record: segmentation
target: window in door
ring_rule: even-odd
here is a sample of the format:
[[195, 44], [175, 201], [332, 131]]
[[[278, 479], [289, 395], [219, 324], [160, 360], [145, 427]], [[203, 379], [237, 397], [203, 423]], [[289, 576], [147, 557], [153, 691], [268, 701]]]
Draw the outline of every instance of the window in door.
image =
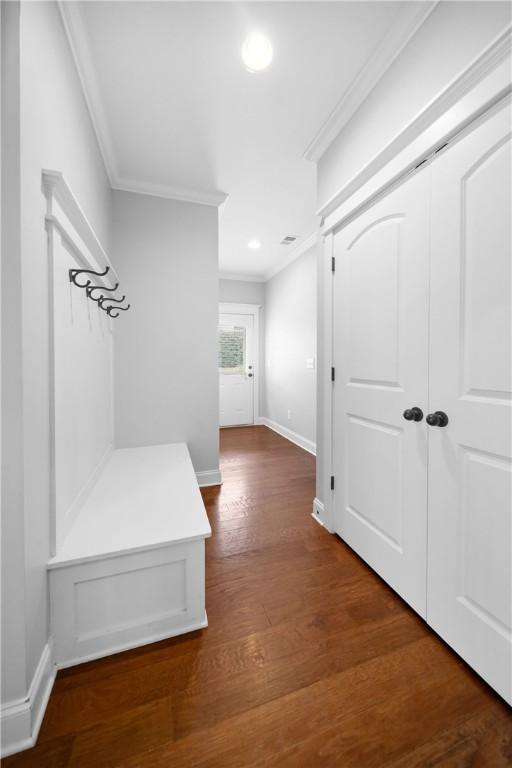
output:
[[218, 348], [219, 352], [219, 372], [223, 374], [232, 375], [240, 375], [245, 373], [246, 363], [246, 327], [236, 326], [231, 327], [220, 327]]

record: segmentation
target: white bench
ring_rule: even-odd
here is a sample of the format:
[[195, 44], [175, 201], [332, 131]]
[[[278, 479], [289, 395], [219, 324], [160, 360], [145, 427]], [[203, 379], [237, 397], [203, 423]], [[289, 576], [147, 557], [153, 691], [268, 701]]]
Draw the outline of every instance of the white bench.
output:
[[204, 540], [212, 534], [186, 443], [165, 445], [115, 450], [83, 506], [71, 530], [58, 553], [49, 563], [51, 621], [56, 663], [61, 668], [206, 626], [204, 574]]

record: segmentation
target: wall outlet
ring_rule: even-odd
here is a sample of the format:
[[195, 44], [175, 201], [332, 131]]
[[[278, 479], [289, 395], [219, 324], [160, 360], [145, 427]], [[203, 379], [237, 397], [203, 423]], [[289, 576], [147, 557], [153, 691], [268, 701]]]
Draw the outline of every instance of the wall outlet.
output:
[[288, 410], [287, 412], [287, 416], [288, 420], [291, 420], [292, 416], [292, 414], [291, 410]]

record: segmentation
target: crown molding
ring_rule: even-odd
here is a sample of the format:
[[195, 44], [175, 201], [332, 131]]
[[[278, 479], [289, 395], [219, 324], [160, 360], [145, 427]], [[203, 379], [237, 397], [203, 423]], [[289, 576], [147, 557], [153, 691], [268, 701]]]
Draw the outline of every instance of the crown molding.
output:
[[58, 5], [61, 16], [90, 117], [96, 136], [107, 174], [111, 185], [117, 176], [117, 170], [112, 142], [100, 94], [94, 65], [83, 15], [83, 10], [80, 2], [69, 2], [65, 0], [58, 0]]
[[207, 190], [160, 184], [140, 179], [127, 179], [121, 176], [115, 157], [114, 146], [100, 93], [96, 71], [92, 55], [81, 3], [67, 0], [58, 0], [59, 9], [86, 103], [110, 184], [113, 189], [161, 197], [185, 202], [189, 202], [219, 207], [227, 200], [228, 194], [218, 190]]
[[[505, 29], [449, 83], [406, 125], [330, 198], [322, 204], [316, 214], [324, 219], [323, 233], [331, 230], [334, 221], [339, 226], [338, 210], [349, 201], [353, 204], [356, 197], [369, 198], [368, 185], [375, 186], [377, 178], [396, 175], [396, 167], [392, 175], [389, 169], [397, 164], [397, 158], [407, 155], [410, 169], [442, 143], [461, 130], [478, 115], [511, 91], [510, 72], [512, 49], [512, 24]], [[402, 160], [401, 174], [408, 164]]]
[[404, 2], [389, 30], [370, 58], [347, 89], [336, 106], [304, 152], [303, 158], [317, 162], [364, 101], [412, 37], [436, 7], [438, 0], [430, 2]]
[[160, 197], [179, 201], [206, 205], [218, 207], [223, 206], [228, 197], [227, 193], [217, 190], [205, 190], [183, 187], [178, 187], [119, 177], [112, 181], [112, 188], [116, 190]]
[[264, 283], [265, 279], [263, 275], [257, 276], [259, 275], [227, 273], [219, 272], [219, 279], [236, 281]]
[[297, 259], [317, 244], [318, 240], [318, 232], [315, 231], [296, 245], [283, 262], [274, 267], [265, 274], [263, 279], [266, 282], [282, 271]]

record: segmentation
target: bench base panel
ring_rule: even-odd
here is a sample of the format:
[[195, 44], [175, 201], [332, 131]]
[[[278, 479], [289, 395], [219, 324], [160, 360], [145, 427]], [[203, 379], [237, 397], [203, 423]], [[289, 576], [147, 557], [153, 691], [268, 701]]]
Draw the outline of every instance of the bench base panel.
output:
[[58, 667], [63, 668], [177, 635], [206, 627], [204, 583], [204, 539], [186, 543], [179, 543], [132, 554], [113, 555], [96, 560], [78, 564], [73, 563], [49, 570], [52, 633], [55, 645], [55, 660]]

